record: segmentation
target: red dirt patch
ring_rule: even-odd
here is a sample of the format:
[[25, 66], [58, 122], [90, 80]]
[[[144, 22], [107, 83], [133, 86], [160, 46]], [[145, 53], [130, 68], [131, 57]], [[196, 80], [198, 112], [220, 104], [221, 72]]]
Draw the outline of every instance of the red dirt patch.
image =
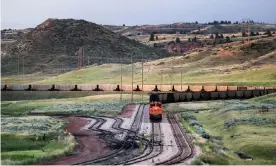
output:
[[81, 130], [81, 128], [87, 124], [88, 124], [88, 120], [84, 119], [85, 118], [73, 117], [64, 117], [60, 119], [67, 120], [68, 120], [69, 124], [70, 125], [66, 126], [64, 130], [66, 130], [74, 135], [78, 143], [78, 144], [74, 151], [74, 154], [69, 156], [65, 156], [55, 160], [44, 163], [42, 164], [47, 165], [70, 165], [94, 159], [105, 155], [110, 152], [110, 150], [107, 146], [104, 141], [100, 140], [94, 133], [93, 135], [93, 131], [89, 131]]
[[130, 104], [126, 105], [122, 111], [123, 112], [121, 112], [118, 114], [125, 118], [131, 118], [135, 110], [136, 106], [135, 104]]

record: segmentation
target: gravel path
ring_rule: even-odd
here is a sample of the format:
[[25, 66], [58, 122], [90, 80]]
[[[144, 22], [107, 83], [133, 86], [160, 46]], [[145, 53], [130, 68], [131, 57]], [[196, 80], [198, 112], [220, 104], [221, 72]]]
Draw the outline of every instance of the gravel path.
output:
[[149, 117], [149, 105], [146, 105], [144, 111], [142, 122], [140, 132], [139, 130], [139, 134], [146, 136], [147, 136], [151, 135], [152, 131], [151, 127], [152, 129], [152, 127]]
[[73, 153], [73, 155], [61, 157], [61, 158], [44, 163], [42, 164], [45, 165], [70, 165], [81, 162], [94, 159], [102, 156], [105, 155], [111, 151], [104, 142], [104, 141], [101, 140], [90, 131], [84, 130], [86, 129], [91, 125], [94, 123], [93, 120], [89, 121], [89, 120], [85, 118], [73, 117], [64, 117], [60, 119], [62, 119], [66, 120], [70, 123], [63, 129], [69, 132], [74, 136], [78, 143], [78, 144]]
[[162, 139], [163, 149], [162, 153], [152, 159], [137, 163], [134, 165], [154, 165], [154, 163], [161, 162], [166, 160], [175, 155], [178, 151], [178, 150], [173, 133], [170, 125], [168, 121], [167, 120], [165, 115], [163, 115], [163, 118], [161, 122], [160, 121], [162, 135]]

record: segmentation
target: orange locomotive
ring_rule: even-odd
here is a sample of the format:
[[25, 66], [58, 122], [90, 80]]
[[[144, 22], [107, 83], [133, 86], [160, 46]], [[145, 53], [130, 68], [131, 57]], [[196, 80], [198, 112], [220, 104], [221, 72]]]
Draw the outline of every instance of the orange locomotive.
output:
[[150, 97], [150, 104], [149, 111], [150, 119], [153, 120], [162, 120], [163, 109], [162, 108], [162, 103], [160, 102], [157, 94], [151, 94]]

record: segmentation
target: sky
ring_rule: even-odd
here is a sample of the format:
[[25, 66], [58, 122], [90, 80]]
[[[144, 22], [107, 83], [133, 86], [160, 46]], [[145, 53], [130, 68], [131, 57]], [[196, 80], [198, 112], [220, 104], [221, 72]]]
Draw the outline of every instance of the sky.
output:
[[1, 0], [1, 29], [10, 28], [14, 29], [29, 28], [33, 28], [44, 21], [49, 18], [65, 18], [82, 19], [99, 24], [118, 25], [133, 25], [156, 24], [163, 24], [179, 22], [193, 22], [197, 21], [201, 23], [210, 22], [214, 20], [220, 20], [241, 21], [244, 19], [249, 19], [260, 22], [272, 23], [276, 24], [276, 0], [134, 0], [53, 0]]

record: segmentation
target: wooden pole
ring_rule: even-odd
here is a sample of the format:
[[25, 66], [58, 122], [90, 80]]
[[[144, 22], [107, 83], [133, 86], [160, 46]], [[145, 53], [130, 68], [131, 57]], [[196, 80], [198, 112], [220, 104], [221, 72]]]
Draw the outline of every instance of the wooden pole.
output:
[[23, 63], [22, 70], [23, 74], [22, 78], [23, 77], [24, 80], [24, 54], [22, 57], [23, 57], [22, 61]]
[[20, 75], [20, 70], [19, 72], [20, 64], [19, 53], [18, 55], [18, 67], [17, 65], [18, 71], [18, 75]]
[[121, 77], [120, 88], [120, 100], [122, 100], [122, 56], [121, 54], [120, 63], [121, 61], [120, 70]]
[[133, 102], [133, 61], [132, 57], [133, 58], [131, 53], [131, 58], [132, 72], [132, 89], [131, 102]]
[[183, 80], [182, 76], [183, 72], [182, 74], [183, 70], [182, 72], [183, 68], [182, 69], [183, 66], [181, 62], [181, 92], [182, 90], [183, 81], [182, 78]]
[[144, 95], [143, 90], [144, 90], [143, 87], [144, 83], [143, 82], [144, 81], [143, 74], [143, 53], [142, 55], [142, 102], [143, 100], [143, 93]]
[[163, 69], [161, 67], [161, 91], [163, 91]]
[[84, 48], [82, 46], [82, 53], [83, 59], [82, 66], [85, 67], [86, 66], [85, 63], [85, 59]]
[[173, 70], [172, 63], [172, 59], [171, 62], [171, 77], [170, 75], [171, 79], [171, 84], [170, 82], [171, 86], [171, 91], [173, 87], [172, 86], [172, 78]]
[[250, 32], [251, 34], [250, 29], [250, 19], [248, 22], [248, 45], [250, 42], [250, 37], [251, 35]]
[[78, 58], [78, 71], [80, 68], [80, 55], [78, 50], [77, 54]]

